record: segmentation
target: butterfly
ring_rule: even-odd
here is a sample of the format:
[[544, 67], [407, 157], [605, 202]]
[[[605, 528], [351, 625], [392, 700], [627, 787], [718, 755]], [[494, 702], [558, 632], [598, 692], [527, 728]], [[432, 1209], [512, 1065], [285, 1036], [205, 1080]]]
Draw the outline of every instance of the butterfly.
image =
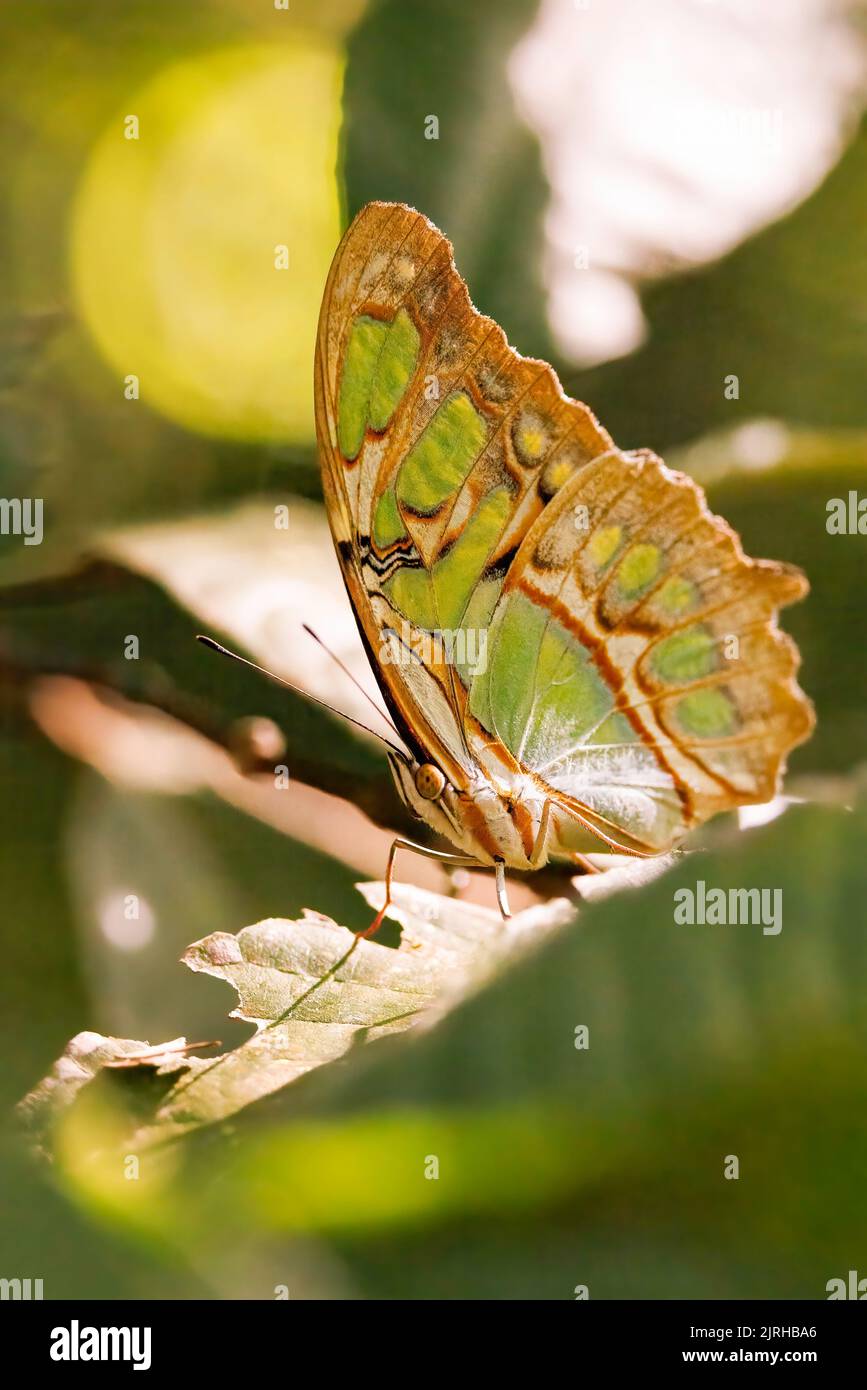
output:
[[789, 750], [810, 736], [813, 708], [797, 684], [798, 648], [776, 625], [777, 610], [807, 594], [807, 580], [795, 567], [746, 557], [732, 528], [709, 511], [701, 488], [647, 450], [619, 450], [587, 406], [566, 396], [552, 367], [514, 351], [499, 326], [474, 308], [446, 237], [422, 214], [402, 204], [372, 202], [358, 213], [336, 251], [324, 292], [314, 360], [315, 415], [325, 501], [343, 578], [389, 714], [406, 751], [390, 746], [388, 756], [398, 791], [411, 811], [455, 847], [450, 853], [396, 839], [389, 854], [384, 912], [389, 903], [395, 851], [403, 846], [447, 861], [494, 868], [501, 913], [508, 915], [505, 869], [534, 870], [554, 858], [592, 869], [585, 855], [595, 847], [638, 856], [659, 855], [716, 812], [773, 797]]

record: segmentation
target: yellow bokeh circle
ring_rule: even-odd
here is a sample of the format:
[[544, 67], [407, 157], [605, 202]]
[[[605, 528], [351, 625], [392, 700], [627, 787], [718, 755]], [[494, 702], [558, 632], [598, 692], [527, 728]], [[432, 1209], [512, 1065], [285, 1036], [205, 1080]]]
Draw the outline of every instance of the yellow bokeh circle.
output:
[[104, 356], [121, 377], [138, 377], [140, 398], [178, 423], [210, 434], [239, 439], [302, 442], [313, 436], [312, 385], [313, 352], [320, 297], [339, 232], [340, 213], [337, 175], [342, 55], [323, 39], [295, 39], [278, 47], [246, 47], [215, 53], [171, 67], [134, 95], [97, 144], [76, 197], [71, 243], [73, 291], [78, 309]]

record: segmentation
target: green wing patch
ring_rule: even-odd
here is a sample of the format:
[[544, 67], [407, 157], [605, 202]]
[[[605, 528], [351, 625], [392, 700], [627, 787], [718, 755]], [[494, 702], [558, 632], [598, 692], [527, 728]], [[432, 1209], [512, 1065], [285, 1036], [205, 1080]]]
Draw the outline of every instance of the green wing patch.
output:
[[360, 452], [367, 426], [380, 432], [386, 428], [405, 391], [415, 369], [420, 347], [419, 334], [406, 310], [401, 308], [390, 323], [365, 315], [358, 316], [352, 323], [345, 351], [338, 401], [338, 445], [345, 459], [354, 460]]

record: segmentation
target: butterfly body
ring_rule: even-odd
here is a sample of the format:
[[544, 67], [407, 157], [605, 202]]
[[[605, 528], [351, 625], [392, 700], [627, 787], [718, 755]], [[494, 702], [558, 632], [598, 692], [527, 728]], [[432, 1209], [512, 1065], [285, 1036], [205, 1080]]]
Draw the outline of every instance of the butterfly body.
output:
[[667, 851], [692, 827], [719, 811], [774, 795], [788, 749], [809, 735], [813, 710], [796, 683], [797, 649], [776, 626], [776, 610], [807, 592], [805, 577], [792, 567], [746, 558], [731, 528], [709, 512], [700, 488], [647, 451], [620, 451], [586, 406], [565, 396], [550, 365], [517, 355], [498, 326], [473, 308], [445, 237], [420, 214], [401, 205], [373, 203], [359, 213], [335, 254], [320, 317], [315, 373], [316, 418], [326, 504], [347, 589], [386, 703], [408, 751], [388, 755], [400, 794], [415, 813], [474, 862], [531, 870], [553, 858], [577, 860], [593, 846], [646, 856]]
[[464, 853], [480, 864], [491, 866], [500, 860], [513, 869], [523, 870], [539, 867], [547, 861], [549, 849], [548, 838], [543, 832], [544, 796], [528, 777], [524, 776], [510, 786], [497, 784], [481, 774], [458, 789], [446, 781], [434, 800], [418, 790], [419, 773], [432, 765], [403, 761], [390, 754], [389, 759], [398, 790], [405, 803], [422, 819]]

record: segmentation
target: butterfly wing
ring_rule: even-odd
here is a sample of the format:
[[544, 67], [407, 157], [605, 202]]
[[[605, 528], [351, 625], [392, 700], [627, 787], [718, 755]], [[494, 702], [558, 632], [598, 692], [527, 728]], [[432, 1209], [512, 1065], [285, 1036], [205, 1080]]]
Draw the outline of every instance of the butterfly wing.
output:
[[478, 771], [462, 726], [467, 693], [448, 651], [425, 640], [425, 635], [485, 627], [510, 558], [544, 505], [542, 442], [531, 435], [536, 410], [563, 412], [576, 468], [612, 444], [585, 407], [565, 401], [548, 366], [516, 356], [498, 325], [474, 311], [446, 238], [423, 216], [403, 205], [371, 203], [356, 218], [335, 254], [321, 310], [315, 371], [316, 420], [326, 501], [340, 561], [358, 621], [388, 705], [416, 751], [435, 761], [457, 787]]
[[707, 510], [700, 489], [647, 453], [621, 453], [585, 406], [566, 397], [551, 367], [513, 352], [500, 328], [473, 308], [445, 237], [422, 215], [401, 205], [373, 203], [357, 216], [336, 253], [323, 300], [315, 366], [316, 415], [326, 501], [344, 577], [385, 698], [416, 756], [436, 762], [458, 789], [484, 777], [502, 785], [520, 777], [556, 806], [555, 846], [567, 855], [582, 824], [624, 848], [647, 852], [667, 848], [691, 825], [722, 808], [771, 796], [787, 750], [810, 732], [812, 711], [796, 684], [797, 650], [775, 627], [775, 609], [807, 592], [799, 572], [744, 557], [734, 534]]
[[[798, 649], [776, 626], [776, 609], [805, 595], [805, 577], [791, 567], [745, 558], [735, 533], [709, 511], [700, 488], [649, 453], [614, 453], [594, 461], [567, 482], [527, 534], [506, 577], [490, 626], [487, 670], [473, 679], [468, 709], [478, 728], [472, 745], [493, 777], [509, 755], [558, 794], [558, 802], [625, 848], [664, 850], [692, 826], [733, 805], [771, 799], [788, 749], [808, 736], [813, 724], [812, 708], [797, 686]], [[567, 815], [558, 820], [562, 848], [569, 849], [570, 827]]]

